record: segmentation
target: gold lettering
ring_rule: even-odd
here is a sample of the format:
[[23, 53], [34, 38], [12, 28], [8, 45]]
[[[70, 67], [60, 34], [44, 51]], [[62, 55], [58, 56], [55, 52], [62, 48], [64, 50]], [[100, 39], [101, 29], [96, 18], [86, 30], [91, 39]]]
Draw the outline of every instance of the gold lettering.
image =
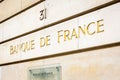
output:
[[58, 31], [58, 43], [60, 43], [60, 37], [61, 37], [64, 36], [59, 33], [64, 31], [63, 30], [59, 30], [61, 31]]
[[31, 48], [31, 40], [30, 42], [26, 42], [25, 45], [25, 50], [30, 50]]
[[14, 47], [12, 46], [10, 46], [10, 55], [13, 54], [14, 54]]
[[103, 32], [105, 30], [101, 30], [100, 27], [104, 26], [103, 22], [102, 24], [103, 20], [103, 19], [99, 20], [97, 22], [97, 33]]
[[22, 51], [25, 52], [26, 48], [25, 43], [20, 44], [22, 45]]
[[78, 38], [77, 34], [75, 29], [73, 27], [72, 35], [71, 36], [71, 40], [73, 37]]
[[90, 35], [96, 34], [95, 33], [95, 31], [91, 32], [90, 33], [89, 27], [90, 29], [90, 26], [94, 24], [95, 26], [95, 22], [91, 22], [91, 24], [90, 22], [86, 28], [87, 33]]
[[45, 39], [46, 38], [42, 37], [40, 39], [40, 47], [46, 46], [45, 45]]
[[40, 40], [40, 47], [42, 47], [50, 45], [50, 35], [49, 35], [45, 37], [41, 37]]
[[[57, 42], [59, 43], [63, 41], [73, 40], [71, 39], [76, 38], [80, 38], [82, 34], [83, 35], [85, 36], [88, 35], [94, 35], [96, 33], [104, 32], [104, 29], [102, 29], [104, 25], [103, 23], [103, 19], [99, 19], [101, 20], [91, 22], [87, 24], [84, 24], [84, 26], [78, 26], [78, 28], [73, 28], [71, 32], [71, 30], [62, 30], [58, 31], [57, 38], [58, 38]], [[10, 55], [17, 53], [21, 52], [19, 51], [24, 52], [29, 51], [33, 49], [35, 49], [35, 45], [34, 40], [29, 40], [31, 41], [27, 41], [16, 45], [10, 45], [9, 51], [10, 49]], [[39, 42], [40, 47], [42, 47], [50, 45], [50, 35], [46, 35], [48, 36], [42, 37], [40, 39], [40, 44]]]
[[66, 39], [70, 40], [69, 33], [70, 35], [70, 31], [69, 30], [65, 30], [64, 33], [64, 41], [68, 40]]
[[10, 48], [10, 55], [17, 53], [21, 51], [24, 52], [29, 51], [33, 49], [34, 49], [34, 44], [35, 46], [34, 41], [35, 40], [30, 40], [32, 41], [22, 43], [14, 46], [15, 45], [11, 45]]
[[78, 35], [79, 39], [80, 37], [81, 32], [80, 34], [81, 30], [83, 34], [86, 35], [85, 28], [83, 29], [80, 25], [78, 28]]
[[17, 45], [16, 48], [16, 53], [20, 52], [19, 51], [19, 45]]
[[50, 45], [50, 35], [49, 35], [47, 36], [46, 37], [46, 46]]
[[34, 47], [35, 45], [34, 40], [31, 40], [31, 45], [30, 46], [31, 50], [36, 48]]

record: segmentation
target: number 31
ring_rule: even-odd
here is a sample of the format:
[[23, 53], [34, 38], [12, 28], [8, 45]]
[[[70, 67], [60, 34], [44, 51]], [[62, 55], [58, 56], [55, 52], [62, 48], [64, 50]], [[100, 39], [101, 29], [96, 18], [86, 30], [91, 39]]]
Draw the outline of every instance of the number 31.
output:
[[40, 20], [46, 19], [46, 9], [44, 9], [40, 11]]

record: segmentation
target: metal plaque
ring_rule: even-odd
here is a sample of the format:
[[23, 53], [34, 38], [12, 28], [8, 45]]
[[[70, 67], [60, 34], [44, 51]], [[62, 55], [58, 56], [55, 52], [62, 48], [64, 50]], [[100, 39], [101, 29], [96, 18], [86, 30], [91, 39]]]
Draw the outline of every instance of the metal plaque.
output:
[[29, 80], [61, 80], [61, 76], [60, 78], [61, 74], [61, 67], [60, 66], [57, 66], [53, 67], [41, 68], [29, 69]]

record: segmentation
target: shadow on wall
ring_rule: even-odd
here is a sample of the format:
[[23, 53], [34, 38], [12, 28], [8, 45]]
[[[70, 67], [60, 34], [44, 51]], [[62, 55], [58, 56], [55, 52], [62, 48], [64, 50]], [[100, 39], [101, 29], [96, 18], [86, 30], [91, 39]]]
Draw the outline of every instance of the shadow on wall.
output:
[[4, 1], [5, 0], [0, 0], [0, 3]]

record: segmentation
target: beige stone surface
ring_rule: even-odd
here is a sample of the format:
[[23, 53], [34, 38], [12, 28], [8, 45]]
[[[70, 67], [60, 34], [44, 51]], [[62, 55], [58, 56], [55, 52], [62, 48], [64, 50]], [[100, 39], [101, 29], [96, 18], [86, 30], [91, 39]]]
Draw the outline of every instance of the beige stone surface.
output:
[[16, 13], [21, 10], [21, 0], [6, 0], [1, 3], [0, 4], [0, 21], [1, 21]]
[[[51, 10], [49, 11], [48, 12], [48, 16], [52, 16], [49, 18], [51, 19], [51, 17], [57, 14], [53, 14], [56, 12], [53, 12], [53, 10], [58, 12], [58, 13], [62, 11], [62, 12], [68, 10], [68, 12], [71, 11], [70, 13], [65, 13], [67, 12], [63, 13], [66, 14], [60, 18], [71, 16], [71, 14], [77, 14], [78, 12], [79, 10], [79, 12], [83, 11], [87, 9], [89, 9], [102, 4], [112, 1], [113, 0], [93, 0], [95, 1], [91, 0], [86, 0], [84, 1], [80, 0], [76, 1], [72, 0], [74, 1], [70, 0], [46, 0], [45, 3], [46, 8]], [[5, 0], [1, 3], [0, 4], [0, 21], [1, 21], [20, 11], [26, 8], [39, 1], [41, 0]], [[53, 20], [60, 20], [55, 16]], [[52, 22], [48, 20], [47, 23], [48, 23]]]
[[[47, 0], [43, 2], [25, 11], [18, 15], [17, 15], [2, 23], [1, 24], [3, 28], [4, 26], [4, 30], [2, 30], [4, 34], [0, 35], [0, 37], [1, 39], [1, 35], [2, 37], [3, 35], [2, 40], [0, 39], [1, 42], [3, 40], [6, 40], [25, 33], [39, 28], [52, 23], [60, 20], [65, 18], [82, 12], [90, 9], [103, 4], [110, 2], [112, 0], [96, 0], [98, 1], [86, 0], [85, 1], [79, 0], [74, 1], [66, 0], [60, 0], [59, 2], [55, 0]], [[15, 0], [9, 1], [11, 0], [6, 0], [0, 4], [0, 21], [4, 20], [5, 19], [19, 11], [25, 8], [31, 4], [31, 5], [37, 2], [39, 0], [34, 0], [34, 3], [33, 0], [19, 0], [13, 1]], [[41, 21], [39, 18], [40, 18], [40, 11], [44, 9], [45, 7], [46, 9], [46, 16], [47, 18]], [[119, 10], [114, 10], [117, 11], [118, 11], [113, 13], [119, 14], [119, 13]], [[118, 15], [117, 18], [119, 19]], [[108, 8], [107, 12], [109, 10]], [[106, 13], [109, 14], [109, 12]], [[1, 32], [1, 27], [0, 30]], [[105, 15], [104, 13], [103, 15]], [[84, 6], [85, 5], [87, 6]]]
[[21, 0], [22, 2], [22, 9], [23, 9], [30, 6], [31, 5], [39, 1], [42, 1], [40, 0]]
[[0, 4], [0, 21], [1, 21], [11, 16], [12, 15], [13, 15], [18, 12], [26, 8], [39, 1], [41, 0], [5, 0], [1, 3]]
[[3, 66], [2, 67], [2, 79], [0, 80], [20, 80], [25, 79], [23, 80], [28, 80], [28, 70], [32, 67], [38, 67], [40, 68], [44, 66], [48, 67], [54, 65], [52, 66], [57, 65], [59, 64], [62, 68], [62, 76], [61, 74], [62, 79], [60, 80], [120, 80], [120, 61], [120, 45], [119, 47], [115, 47], [111, 48], [97, 50], [85, 52], [79, 53], [74, 53], [70, 55], [61, 56], [50, 58], [44, 59], [33, 61], [21, 63], [11, 65]]
[[[120, 40], [119, 28], [120, 24], [118, 24], [119, 22], [120, 16], [116, 16], [120, 14], [120, 8], [119, 3], [118, 3], [105, 8], [104, 8], [88, 14], [72, 19], [56, 25], [50, 27], [36, 32], [19, 38], [20, 40], [15, 39], [11, 41], [7, 42], [1, 45], [4, 45], [4, 51], [3, 54], [0, 54], [1, 55], [0, 62], [1, 64], [13, 61], [24, 60], [37, 57], [41, 57], [54, 54], [60, 54], [64, 52], [69, 51], [86, 48], [102, 45], [109, 44], [117, 42], [119, 42]], [[18, 29], [18, 27], [20, 23], [15, 22], [16, 18], [18, 22], [18, 20], [15, 16], [14, 19], [11, 21], [6, 22], [6, 24], [4, 24], [4, 40], [8, 39], [21, 33], [22, 32], [18, 32], [23, 29], [24, 32], [29, 29], [31, 28], [31, 29], [37, 24], [31, 24], [34, 26], [28, 27], [24, 27], [25, 25], [21, 27], [21, 25]], [[93, 24], [89, 26], [89, 30], [86, 30], [91, 32], [95, 31], [95, 34], [89, 35], [87, 32], [85, 36], [79, 29], [79, 26], [82, 26], [83, 29], [87, 26], [83, 26], [83, 25], [87, 25], [92, 22], [96, 22], [102, 19], [104, 20], [99, 24], [103, 24], [104, 22], [104, 26], [102, 26], [101, 25], [100, 30], [104, 30], [104, 32], [97, 33], [97, 29], [96, 31], [97, 25], [95, 24]], [[34, 40], [35, 48], [31, 50], [28, 50], [24, 47], [23, 46], [22, 49], [19, 48], [23, 43], [25, 46], [25, 43], [30, 41], [33, 40]], [[49, 35], [49, 39], [48, 43], [50, 43], [50, 45], [40, 47], [40, 43], [44, 44], [43, 38], [42, 38], [43, 36], [45, 40], [46, 35], [47, 37]], [[109, 13], [109, 12], [113, 11], [114, 9], [115, 11], [110, 14], [112, 15], [108, 15]], [[67, 34], [69, 38], [68, 40], [66, 36], [65, 35]], [[11, 56], [10, 53], [12, 50], [13, 54]], [[78, 35], [81, 37], [74, 37]], [[25, 48], [25, 51], [21, 50]], [[18, 51], [16, 54], [16, 50]], [[3, 46], [0, 46], [2, 48]], [[17, 48], [17, 49], [15, 48], [16, 46]], [[67, 30], [68, 32], [65, 31]], [[9, 28], [9, 32], [8, 30]], [[66, 41], [65, 39], [66, 37]], [[29, 44], [28, 46], [30, 46]], [[18, 45], [19, 47], [17, 47]], [[16, 56], [16, 58], [14, 57]], [[17, 57], [19, 56], [19, 58]], [[12, 24], [13, 23], [15, 24]], [[22, 28], [23, 27], [25, 28]], [[59, 41], [61, 42], [58, 42]], [[13, 47], [10, 47], [11, 46]]]

